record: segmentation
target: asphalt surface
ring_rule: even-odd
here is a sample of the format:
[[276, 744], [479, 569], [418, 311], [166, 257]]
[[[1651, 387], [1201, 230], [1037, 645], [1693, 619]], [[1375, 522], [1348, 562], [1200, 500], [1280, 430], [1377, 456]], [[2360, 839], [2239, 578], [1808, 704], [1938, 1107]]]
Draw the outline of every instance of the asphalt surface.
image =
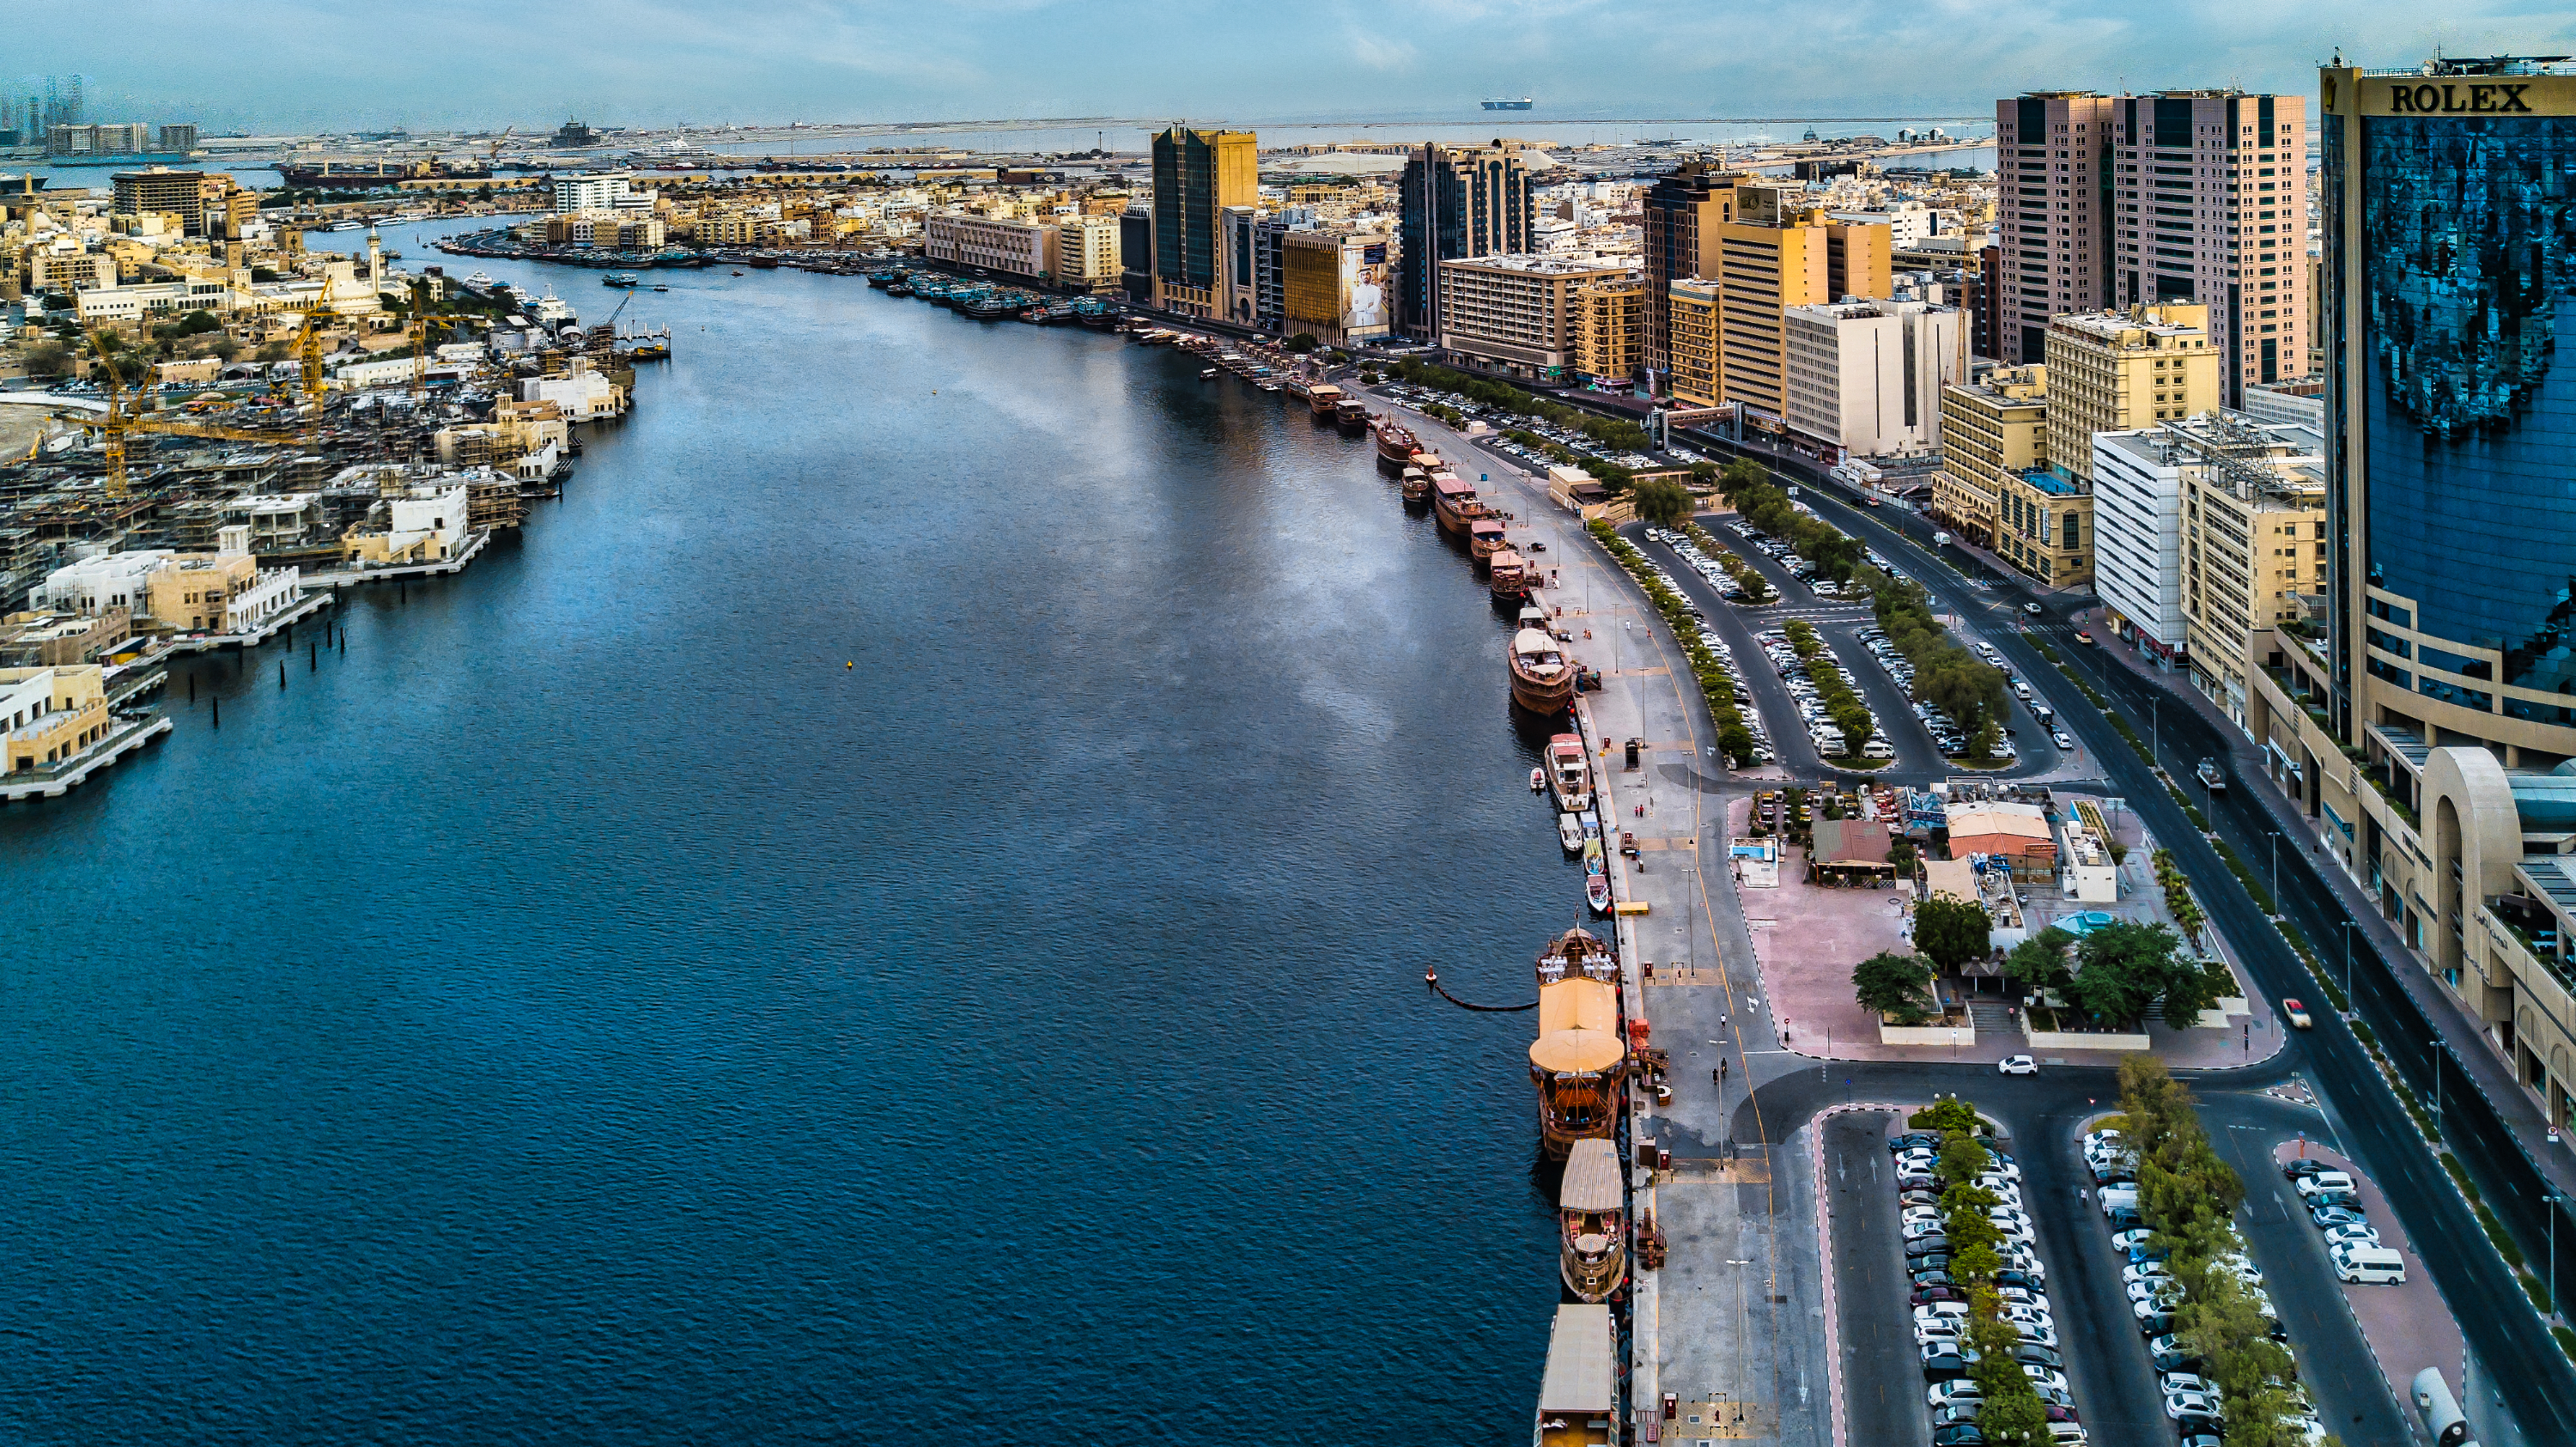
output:
[[1825, 1123], [1822, 1143], [1828, 1204], [1832, 1214], [1832, 1257], [1840, 1340], [1836, 1345], [1844, 1375], [1847, 1441], [1877, 1444], [1929, 1444], [1931, 1435], [1918, 1354], [1912, 1335], [1909, 1277], [1905, 1271], [1891, 1161], [1886, 1149], [1887, 1113], [1861, 1112], [1834, 1116]]
[[[2292, 1047], [2343, 1133], [2335, 1143], [2373, 1175], [2414, 1240], [2458, 1245], [2427, 1259], [2442, 1293], [2512, 1416], [2534, 1441], [2576, 1442], [2576, 1374], [2498, 1253], [2481, 1245], [2481, 1228], [2343, 1019], [2317, 1011], [2315, 1026]], [[2353, 1004], [2401, 1071], [2430, 1099], [2437, 1068], [2447, 1082], [2446, 1140], [2483, 1184], [2488, 1203], [2522, 1241], [2537, 1244], [2546, 1228], [2543, 1178], [2490, 1103], [2474, 1092], [2430, 1020], [2364, 940], [2353, 950]], [[2093, 709], [2061, 707], [2060, 717], [2191, 878], [2209, 913], [2268, 997], [2320, 995], [2304, 966], [2144, 763]], [[1935, 565], [1925, 519], [1837, 503], [1830, 488], [1801, 463], [1789, 476], [1820, 515], [1882, 551], [1956, 613], [1985, 620], [1987, 634], [2028, 678], [2054, 679], [2055, 667], [2008, 627], [2011, 608], [2032, 595], [2014, 584], [1972, 589], [1948, 563], [1982, 573], [1982, 565], [1952, 549]], [[2149, 699], [2151, 690], [2069, 642], [2056, 650], [2146, 732], [2152, 724], [2163, 734], [2167, 767], [2183, 779], [2196, 758], [2233, 752], [2195, 712]], [[2283, 907], [2333, 969], [2344, 910], [2302, 850], [2284, 847], [2279, 860]], [[2254, 800], [2218, 795], [2211, 824], [2250, 867], [2268, 872], [2271, 825]], [[2561, 1233], [2562, 1279], [2576, 1279], [2576, 1233]], [[2062, 704], [2074, 701], [2062, 686], [2051, 693]], [[2065, 635], [2062, 617], [2047, 626]]]

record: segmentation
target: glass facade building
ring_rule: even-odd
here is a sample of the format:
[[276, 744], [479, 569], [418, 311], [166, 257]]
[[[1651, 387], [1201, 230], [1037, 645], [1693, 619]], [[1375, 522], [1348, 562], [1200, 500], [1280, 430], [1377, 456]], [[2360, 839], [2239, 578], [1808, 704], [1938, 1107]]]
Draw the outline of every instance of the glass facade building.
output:
[[2329, 465], [2337, 523], [2337, 670], [2345, 732], [2392, 721], [2544, 754], [2576, 755], [2576, 737], [2546, 738], [2528, 726], [2570, 730], [2576, 705], [2576, 80], [2487, 64], [2448, 75], [2328, 71], [2322, 174]]

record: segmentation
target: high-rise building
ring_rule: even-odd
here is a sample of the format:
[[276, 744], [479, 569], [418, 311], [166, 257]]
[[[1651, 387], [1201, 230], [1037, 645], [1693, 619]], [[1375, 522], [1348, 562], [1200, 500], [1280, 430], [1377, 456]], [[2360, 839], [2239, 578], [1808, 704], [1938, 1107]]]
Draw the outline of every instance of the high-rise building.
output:
[[2309, 293], [2306, 256], [2305, 109], [2304, 98], [2197, 89], [2119, 98], [2113, 107], [2114, 301], [2121, 305], [2193, 300], [2208, 309], [2210, 337], [2222, 354], [2221, 405], [2239, 408], [2243, 387], [2306, 376]]
[[1258, 315], [1256, 260], [1259, 223], [1265, 214], [1258, 206], [1229, 206], [1219, 209], [1219, 224], [1223, 262], [1219, 314], [1239, 324], [1251, 325]]
[[162, 151], [184, 154], [196, 149], [198, 145], [198, 127], [193, 124], [165, 124], [157, 127], [157, 146]]
[[1671, 283], [1659, 305], [1650, 292], [1645, 318], [1663, 317], [1667, 348], [1665, 369], [1669, 394], [1677, 402], [1713, 407], [1720, 399], [1722, 365], [1719, 352], [1721, 286], [1716, 281], [1685, 277]]
[[1520, 142], [1499, 139], [1486, 146], [1460, 148], [1428, 143], [1410, 153], [1399, 181], [1399, 246], [1396, 262], [1397, 323], [1406, 333], [1429, 340], [1440, 333], [1438, 270], [1441, 261], [1493, 254], [1521, 254], [1533, 250], [1534, 197]]
[[1119, 285], [1121, 268], [1120, 223], [1117, 217], [1097, 215], [1063, 217], [1057, 222], [1058, 247], [1056, 280], [1060, 286], [1097, 293], [1113, 290]]
[[1575, 370], [1584, 377], [1616, 381], [1632, 379], [1642, 363], [1642, 332], [1647, 290], [1642, 278], [1632, 274], [1616, 278], [1603, 278], [1585, 283], [1576, 288], [1577, 332]]
[[2569, 318], [2576, 276], [2576, 191], [2555, 182], [2576, 166], [2576, 70], [2522, 57], [2439, 59], [2391, 70], [2330, 67], [2320, 72], [2322, 268], [2314, 285], [2323, 324], [2327, 603], [2322, 627], [2285, 617], [2249, 645], [2247, 726], [2268, 772], [2306, 815], [2318, 842], [2367, 892], [2431, 979], [2450, 991], [2555, 1125], [2576, 1117], [2576, 956], [2576, 768], [2576, 457]]
[[1344, 346], [1389, 335], [1387, 287], [1390, 257], [1388, 234], [1311, 228], [1284, 232], [1280, 240], [1284, 327], [1293, 334], [1309, 333], [1328, 346]]
[[1154, 239], [1154, 215], [1149, 203], [1135, 202], [1119, 215], [1120, 233], [1121, 284], [1126, 300], [1134, 306], [1151, 306], [1154, 302], [1153, 266], [1156, 258]]
[[1785, 192], [1773, 187], [1738, 186], [1733, 219], [1714, 228], [1719, 261], [1714, 276], [1720, 282], [1719, 400], [1734, 400], [1777, 421], [1786, 415], [1786, 313], [1791, 308], [1835, 300], [1829, 254], [1829, 228], [1820, 222], [1787, 211]]
[[1688, 278], [1714, 278], [1718, 273], [1717, 227], [1734, 220], [1738, 175], [1709, 173], [1699, 163], [1686, 163], [1679, 171], [1656, 182], [1642, 200], [1642, 224], [1647, 306], [1643, 319], [1642, 346], [1645, 366], [1661, 373], [1675, 368], [1669, 330], [1672, 286]]
[[122, 171], [112, 174], [112, 211], [121, 214], [171, 213], [181, 216], [186, 234], [204, 235], [206, 176], [201, 172], [154, 167], [141, 171]]
[[1197, 130], [1176, 125], [1152, 138], [1154, 305], [1187, 315], [1210, 318], [1220, 314], [1224, 277], [1221, 214], [1226, 207], [1252, 207], [1258, 204], [1257, 140], [1253, 132]]
[[2111, 159], [2114, 99], [2091, 91], [2038, 91], [1996, 102], [1999, 254], [1996, 353], [2002, 360], [2029, 363], [2044, 361], [2049, 323], [2057, 315], [2101, 309], [2111, 303], [2114, 222]]
[[1939, 400], [1943, 388], [1963, 379], [1965, 356], [1963, 318], [1958, 309], [1917, 301], [1848, 301], [1791, 308], [1786, 312], [1786, 421], [1795, 431], [1858, 456], [1910, 455], [1932, 451], [1940, 435]]

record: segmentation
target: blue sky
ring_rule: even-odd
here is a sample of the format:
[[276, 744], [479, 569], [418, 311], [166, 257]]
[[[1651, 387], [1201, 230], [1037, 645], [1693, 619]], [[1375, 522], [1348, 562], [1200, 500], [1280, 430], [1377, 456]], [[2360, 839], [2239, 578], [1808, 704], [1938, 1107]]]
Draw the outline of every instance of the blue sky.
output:
[[2458, 0], [2439, 6], [2378, 0], [2162, 0], [2146, 5], [2030, 3], [2026, 0], [1862, 0], [1784, 5], [1681, 0], [1300, 0], [1293, 4], [1169, 0], [1108, 4], [1045, 0], [951, 0], [944, 4], [626, 0], [462, 0], [421, 8], [339, 0], [139, 0], [107, 10], [79, 5], [27, 6], [11, 19], [11, 70], [87, 75], [96, 119], [191, 119], [222, 129], [550, 125], [572, 111], [600, 124], [929, 120], [1102, 115], [1238, 121], [1469, 116], [1486, 93], [1534, 94], [1548, 117], [1574, 120], [1764, 114], [1990, 115], [1992, 98], [2035, 86], [2151, 87], [2220, 84], [2312, 93], [2315, 64], [2339, 46], [2358, 63], [2407, 64], [2439, 45], [2454, 53], [2576, 51], [2576, 8], [2531, 0]]

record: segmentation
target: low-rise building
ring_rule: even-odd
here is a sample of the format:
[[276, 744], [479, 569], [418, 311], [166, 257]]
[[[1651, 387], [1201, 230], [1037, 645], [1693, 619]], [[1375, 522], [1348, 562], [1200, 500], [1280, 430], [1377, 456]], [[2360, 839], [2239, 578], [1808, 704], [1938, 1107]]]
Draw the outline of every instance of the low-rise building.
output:
[[463, 551], [469, 539], [469, 491], [463, 484], [405, 488], [382, 499], [386, 519], [383, 527], [362, 527], [347, 538], [350, 560], [362, 566], [400, 566], [448, 560]]
[[40, 611], [50, 610], [100, 617], [113, 609], [148, 612], [148, 584], [152, 572], [175, 551], [164, 548], [107, 553], [83, 559], [53, 570], [31, 594], [30, 607]]
[[1061, 217], [1055, 224], [1057, 243], [1055, 278], [1059, 286], [1098, 293], [1114, 291], [1119, 285], [1123, 262], [1120, 241], [1120, 223], [1115, 215], [1094, 215]]
[[2009, 564], [2051, 591], [2089, 584], [2093, 573], [2093, 499], [2091, 483], [2054, 465], [2006, 474], [1997, 501], [1997, 534], [1991, 549]]
[[157, 622], [172, 630], [230, 635], [253, 632], [272, 617], [293, 607], [301, 598], [300, 571], [293, 567], [262, 570], [249, 552], [175, 554], [165, 559], [149, 580], [150, 613]]
[[0, 619], [0, 667], [38, 668], [103, 662], [115, 655], [133, 637], [131, 609], [116, 606], [94, 616], [67, 613], [21, 612]]
[[923, 253], [926, 258], [956, 266], [984, 269], [1003, 275], [1035, 281], [1052, 280], [1058, 268], [1058, 230], [1052, 223], [1023, 218], [983, 216], [957, 210], [930, 213], [923, 222]]
[[0, 669], [0, 777], [60, 764], [107, 736], [113, 725], [105, 697], [103, 669], [93, 664]]
[[560, 377], [522, 378], [519, 384], [519, 400], [524, 403], [552, 403], [562, 418], [572, 421], [585, 421], [621, 415], [625, 408], [625, 393], [603, 374], [590, 371], [579, 371]]

